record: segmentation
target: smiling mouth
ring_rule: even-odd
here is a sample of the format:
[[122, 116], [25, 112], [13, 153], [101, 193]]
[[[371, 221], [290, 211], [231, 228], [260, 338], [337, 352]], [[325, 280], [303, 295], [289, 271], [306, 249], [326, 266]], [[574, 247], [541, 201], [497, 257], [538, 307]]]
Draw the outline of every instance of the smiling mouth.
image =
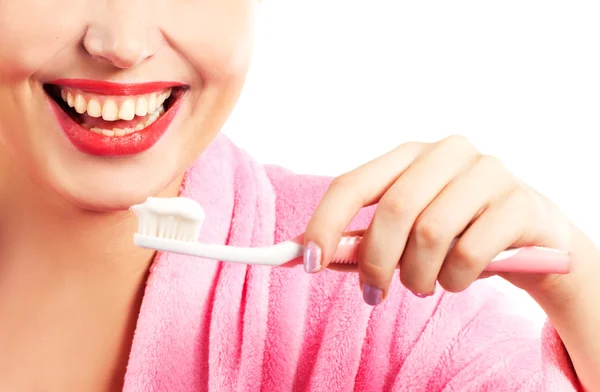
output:
[[136, 94], [132, 91], [122, 91], [127, 94], [111, 95], [104, 93], [98, 93], [92, 89], [86, 89], [56, 84], [45, 84], [44, 88], [49, 97], [72, 119], [84, 129], [95, 134], [107, 137], [116, 138], [126, 136], [143, 131], [159, 120], [174, 104], [178, 100], [184, 95], [186, 88], [181, 86], [170, 86], [153, 91]]
[[49, 84], [44, 86], [47, 93], [59, 106], [66, 113], [82, 127], [93, 133], [109, 137], [120, 137], [144, 130], [158, 120], [183, 94], [185, 89], [181, 87], [175, 86], [144, 94], [134, 95], [109, 95], [92, 93], [79, 89]]
[[58, 125], [72, 145], [85, 154], [104, 157], [125, 157], [139, 154], [152, 148], [170, 128], [179, 110], [183, 105], [189, 86], [174, 82], [154, 82], [130, 84], [98, 80], [78, 79], [60, 79], [44, 84], [46, 99]]

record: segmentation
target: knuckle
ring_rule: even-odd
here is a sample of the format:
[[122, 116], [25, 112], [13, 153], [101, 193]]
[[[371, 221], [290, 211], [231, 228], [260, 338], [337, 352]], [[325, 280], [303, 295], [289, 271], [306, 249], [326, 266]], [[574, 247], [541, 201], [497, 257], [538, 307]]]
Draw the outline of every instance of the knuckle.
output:
[[341, 203], [349, 204], [353, 207], [358, 203], [363, 203], [364, 199], [364, 190], [359, 187], [360, 179], [356, 172], [348, 172], [332, 179], [328, 187], [326, 194], [335, 195]]
[[468, 138], [463, 135], [453, 134], [441, 140], [440, 143], [446, 145], [456, 148], [458, 148], [470, 150], [475, 148]]
[[464, 136], [460, 135], [453, 135], [445, 138], [436, 143], [434, 149], [448, 156], [451, 156], [457, 158], [462, 157], [462, 159], [470, 159], [475, 158], [481, 155], [477, 148]]
[[452, 258], [453, 267], [457, 268], [460, 271], [464, 271], [477, 270], [488, 261], [481, 254], [476, 247], [465, 244], [459, 241], [455, 246], [452, 252], [454, 257]]
[[387, 195], [381, 199], [378, 208], [387, 214], [397, 217], [404, 217], [411, 213], [413, 203], [406, 197], [398, 196]]
[[329, 185], [329, 189], [343, 189], [348, 187], [350, 182], [348, 178], [349, 174], [346, 173], [336, 177], [332, 179], [332, 180]]
[[405, 149], [412, 150], [422, 150], [426, 144], [422, 142], [413, 141], [409, 141], [402, 144], [395, 148], [395, 150], [407, 150]]
[[518, 180], [505, 166], [502, 160], [494, 156], [488, 155], [481, 155], [476, 163], [475, 171], [485, 180], [486, 179], [493, 178], [503, 190], [508, 190], [516, 188], [519, 184]]
[[486, 170], [496, 173], [499, 172], [506, 171], [504, 164], [500, 159], [494, 156], [490, 155], [482, 155], [479, 159], [478, 164]]
[[430, 248], [438, 246], [447, 242], [449, 237], [448, 232], [442, 220], [436, 219], [429, 219], [425, 218], [423, 219], [418, 219], [413, 227], [412, 234], [414, 240], [417, 246], [420, 247]]

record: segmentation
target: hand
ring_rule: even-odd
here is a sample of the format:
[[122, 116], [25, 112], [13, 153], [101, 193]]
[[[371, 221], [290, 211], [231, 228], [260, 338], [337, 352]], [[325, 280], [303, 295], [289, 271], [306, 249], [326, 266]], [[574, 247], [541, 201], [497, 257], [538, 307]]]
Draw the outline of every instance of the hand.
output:
[[[462, 136], [452, 136], [435, 143], [407, 143], [380, 157], [334, 180], [310, 220], [305, 235], [306, 242], [305, 267], [308, 272], [317, 272], [327, 267], [343, 232], [361, 207], [377, 203], [373, 219], [360, 244], [358, 269], [364, 298], [368, 304], [376, 305], [384, 299], [399, 262], [401, 280], [404, 286], [420, 297], [433, 294], [437, 282], [449, 292], [463, 291], [478, 278], [491, 276], [483, 270], [496, 255], [507, 248], [534, 245], [569, 250], [571, 243], [571, 225], [552, 203], [520, 181], [507, 170], [498, 159], [482, 154]], [[553, 280], [554, 275], [512, 274], [504, 273], [503, 277], [523, 288]], [[458, 237], [457, 241], [452, 248], [452, 241]]]

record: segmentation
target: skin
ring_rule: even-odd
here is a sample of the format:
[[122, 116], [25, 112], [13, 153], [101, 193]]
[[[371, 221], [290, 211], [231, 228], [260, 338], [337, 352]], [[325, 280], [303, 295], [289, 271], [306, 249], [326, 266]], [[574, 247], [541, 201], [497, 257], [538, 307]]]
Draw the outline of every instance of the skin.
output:
[[[480, 154], [464, 137], [453, 136], [435, 143], [406, 143], [385, 155], [335, 179], [313, 215], [306, 232], [306, 241], [318, 244], [322, 259], [319, 271], [327, 267], [344, 230], [361, 207], [377, 203], [374, 217], [361, 242], [358, 270], [365, 301], [373, 306], [378, 304], [372, 293], [379, 289], [383, 300], [393, 278], [399, 277], [403, 285], [420, 297], [432, 295], [437, 282], [449, 292], [461, 292], [478, 279], [492, 276], [483, 270], [494, 256], [507, 248], [533, 245], [568, 250], [572, 257], [572, 272], [567, 275], [550, 275], [505, 273], [499, 274], [516, 286], [527, 291], [545, 311], [563, 340], [582, 385], [588, 391], [597, 391], [600, 384], [600, 341], [596, 338], [600, 326], [600, 289], [594, 278], [600, 273], [600, 253], [591, 241], [578, 229], [547, 199], [510, 174], [498, 159]], [[458, 237], [456, 244], [451, 249], [451, 241]], [[401, 273], [396, 269], [399, 263]]]
[[[124, 210], [151, 195], [176, 196], [185, 170], [195, 160], [218, 133], [240, 95], [251, 57], [254, 16], [258, 3], [246, 0], [165, 1], [149, 0], [72, 1], [68, 0], [0, 0], [0, 36], [5, 37], [0, 54], [0, 258], [0, 345], [0, 390], [89, 391], [120, 391], [147, 274], [154, 253], [135, 248], [131, 239], [137, 225], [135, 216]], [[79, 152], [67, 140], [54, 119], [42, 87], [45, 82], [60, 78], [80, 78], [125, 82], [173, 81], [188, 84], [190, 89], [172, 127], [156, 146], [136, 157], [116, 159], [93, 157]]]
[[[4, 37], [0, 59], [0, 315], [0, 390], [89, 391], [120, 391], [152, 252], [135, 248], [130, 239], [138, 222], [124, 210], [151, 195], [176, 196], [185, 169], [196, 159], [217, 134], [239, 97], [250, 61], [254, 18], [257, 2], [246, 0], [165, 1], [147, 0], [72, 1], [68, 0], [0, 0], [0, 36]], [[468, 244], [476, 244], [472, 254], [466, 245], [448, 261], [422, 262], [438, 255], [463, 218], [441, 222], [449, 226], [420, 226], [419, 234], [434, 233], [429, 240], [391, 249], [381, 246], [386, 241], [402, 243], [423, 206], [416, 204], [406, 211], [402, 189], [421, 189], [420, 196], [434, 198], [436, 192], [415, 173], [404, 180], [408, 163], [427, 156], [438, 157], [419, 166], [438, 187], [459, 172], [446, 172], [445, 178], [433, 178], [438, 168], [479, 155], [465, 147], [462, 154], [433, 154], [431, 145], [411, 143], [335, 181], [309, 225], [309, 236], [324, 247], [324, 264], [345, 223], [360, 206], [382, 200], [372, 227], [368, 229], [360, 267], [361, 280], [385, 290], [393, 275], [392, 266], [404, 252], [409, 267], [402, 280], [412, 291], [429, 291], [441, 270], [440, 281], [453, 291], [465, 288], [477, 275], [481, 257], [505, 245], [478, 240], [480, 234], [462, 236]], [[90, 157], [76, 150], [64, 137], [53, 118], [42, 87], [45, 82], [58, 78], [86, 78], [119, 82], [178, 81], [191, 87], [173, 126], [157, 145], [139, 156], [117, 159]], [[589, 276], [595, 276], [597, 250], [580, 232], [565, 223], [572, 235], [568, 242], [577, 261], [577, 272], [568, 278], [510, 280], [527, 288], [547, 311], [564, 339], [585, 385], [595, 384], [592, 368], [598, 368], [598, 347], [594, 342], [599, 320], [590, 318], [598, 294]], [[531, 241], [553, 244], [566, 236], [555, 234], [541, 235], [530, 227]], [[484, 220], [482, 225], [501, 231], [507, 243], [513, 233], [504, 222]], [[463, 185], [465, 194], [478, 195], [484, 187]], [[498, 189], [515, 185], [506, 172], [506, 185], [496, 184]], [[457, 279], [455, 271], [461, 267], [468, 279]], [[344, 206], [325, 212], [332, 202]], [[473, 205], [457, 208], [466, 214]]]

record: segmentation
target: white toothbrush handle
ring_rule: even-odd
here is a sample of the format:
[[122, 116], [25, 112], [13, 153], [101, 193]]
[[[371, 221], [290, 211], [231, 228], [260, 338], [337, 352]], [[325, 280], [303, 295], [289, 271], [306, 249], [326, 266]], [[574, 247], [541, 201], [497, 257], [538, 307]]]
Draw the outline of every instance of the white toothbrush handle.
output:
[[240, 247], [173, 240], [164, 238], [144, 235], [137, 233], [134, 236], [134, 243], [140, 247], [159, 251], [177, 253], [216, 260], [254, 265], [278, 266], [302, 257], [304, 247], [300, 244], [292, 241], [288, 241], [266, 247]]
[[[134, 243], [140, 247], [160, 251], [178, 253], [216, 260], [254, 265], [279, 266], [290, 262], [295, 263], [301, 262], [304, 249], [302, 236], [267, 247], [240, 247], [189, 242], [144, 235], [137, 233], [134, 236]], [[504, 272], [520, 272], [548, 274], [552, 273], [563, 274], [570, 272], [570, 255], [566, 252], [540, 247], [524, 247], [504, 251], [497, 255], [486, 268], [485, 271]], [[332, 263], [341, 264], [358, 264], [358, 247], [362, 236], [343, 236], [333, 257]]]

